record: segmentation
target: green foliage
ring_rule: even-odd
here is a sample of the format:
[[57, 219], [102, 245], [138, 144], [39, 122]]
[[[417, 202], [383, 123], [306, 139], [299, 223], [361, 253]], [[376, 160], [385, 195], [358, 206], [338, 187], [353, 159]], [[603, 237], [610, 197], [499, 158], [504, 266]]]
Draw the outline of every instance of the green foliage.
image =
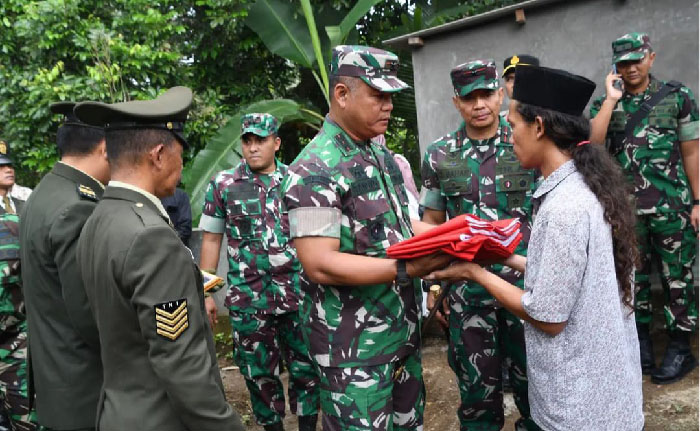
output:
[[217, 357], [220, 358], [224, 357], [228, 359], [233, 360], [233, 344], [232, 333], [230, 329], [219, 332], [214, 334], [214, 339], [216, 347]]
[[98, 100], [108, 102], [154, 97], [173, 85], [185, 85], [194, 89], [195, 99], [186, 129], [187, 138], [192, 147], [185, 156], [188, 161], [235, 111], [235, 107], [261, 98], [284, 97], [296, 78], [296, 71], [284, 60], [269, 53], [258, 37], [243, 24], [249, 4], [246, 0], [45, 0], [41, 1], [3, 0], [0, 5], [0, 136], [9, 142], [17, 163], [18, 182], [32, 187], [57, 159], [54, 143], [59, 120], [50, 114], [48, 104], [61, 100]]

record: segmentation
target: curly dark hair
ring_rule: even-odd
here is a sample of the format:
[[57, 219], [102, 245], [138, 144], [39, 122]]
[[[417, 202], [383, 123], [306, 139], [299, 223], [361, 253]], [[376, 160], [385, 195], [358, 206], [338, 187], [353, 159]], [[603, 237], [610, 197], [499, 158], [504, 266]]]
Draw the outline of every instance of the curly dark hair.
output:
[[590, 124], [588, 119], [582, 116], [574, 116], [518, 102], [517, 111], [527, 123], [533, 123], [538, 116], [542, 119], [545, 135], [549, 137], [559, 149], [571, 155], [577, 169], [583, 177], [585, 182], [603, 206], [605, 220], [611, 225], [616, 275], [623, 303], [633, 310], [633, 273], [639, 257], [637, 246], [637, 238], [635, 229], [636, 219], [632, 198], [631, 184], [627, 180], [619, 166], [602, 145], [592, 144], [577, 146], [578, 143], [589, 139], [590, 131]]

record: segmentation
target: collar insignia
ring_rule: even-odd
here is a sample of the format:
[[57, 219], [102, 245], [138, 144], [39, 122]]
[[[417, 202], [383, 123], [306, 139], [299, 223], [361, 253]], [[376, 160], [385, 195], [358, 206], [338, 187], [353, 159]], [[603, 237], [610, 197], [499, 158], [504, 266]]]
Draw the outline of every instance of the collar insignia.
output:
[[84, 184], [79, 184], [77, 188], [78, 194], [82, 197], [90, 200], [97, 201], [98, 201], [98, 198], [96, 194], [93, 190], [93, 189], [88, 186], [82, 185]]

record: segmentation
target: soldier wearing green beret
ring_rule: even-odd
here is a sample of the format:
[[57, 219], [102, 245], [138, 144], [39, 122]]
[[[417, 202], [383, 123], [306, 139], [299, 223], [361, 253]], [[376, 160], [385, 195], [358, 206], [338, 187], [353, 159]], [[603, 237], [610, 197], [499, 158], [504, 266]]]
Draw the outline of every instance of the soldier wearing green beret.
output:
[[[224, 232], [227, 236], [229, 270], [226, 303], [230, 316], [234, 345], [234, 359], [246, 381], [256, 421], [268, 431], [283, 430], [282, 420], [285, 414], [284, 388], [279, 377], [280, 360], [284, 357], [289, 374], [289, 402], [292, 413], [298, 414], [299, 431], [315, 431], [319, 403], [317, 375], [302, 339], [298, 308], [301, 296], [299, 275], [301, 268], [289, 235], [288, 217], [282, 206], [280, 187], [288, 167], [276, 159], [275, 154], [282, 144], [278, 135], [279, 121], [272, 115], [265, 113], [250, 113], [241, 118], [241, 145], [243, 160], [235, 167], [218, 173], [211, 181], [206, 192], [200, 227], [204, 230], [200, 264], [205, 271], [215, 273]], [[216, 305], [210, 296], [206, 301], [211, 320], [216, 320]]]
[[[612, 42], [612, 62], [619, 74], [611, 72], [606, 78], [606, 93], [593, 102], [590, 111], [592, 122], [591, 141], [606, 145], [627, 175], [633, 188], [636, 201], [637, 227], [641, 262], [635, 275], [635, 308], [643, 374], [652, 374], [651, 381], [658, 384], [672, 383], [680, 379], [698, 365], [690, 350], [690, 335], [697, 329], [698, 305], [694, 287], [693, 265], [697, 253], [698, 197], [700, 192], [698, 160], [699, 115], [696, 101], [691, 90], [677, 81], [663, 82], [649, 73], [656, 57], [646, 33], [629, 33]], [[670, 341], [661, 364], [657, 369], [649, 331], [652, 318], [650, 276], [653, 260], [658, 262], [666, 301], [664, 308], [666, 327]], [[620, 79], [623, 85], [622, 90], [614, 84]]]
[[426, 227], [409, 217], [408, 198], [401, 171], [386, 147], [371, 140], [386, 131], [392, 109], [391, 94], [408, 87], [397, 77], [398, 57], [392, 53], [371, 47], [342, 45], [334, 48], [330, 68], [330, 111], [319, 133], [292, 163], [283, 184], [284, 202], [289, 212], [290, 231], [306, 276], [312, 283], [302, 286], [305, 293], [301, 307], [302, 334], [320, 374], [320, 392], [324, 430], [414, 430], [422, 428], [425, 398], [420, 355], [421, 290], [417, 278], [449, 263], [450, 257], [435, 255], [409, 261], [386, 259], [386, 249]]
[[91, 126], [78, 120], [73, 113], [75, 102], [59, 102], [51, 105], [51, 111], [62, 116], [63, 121], [57, 132], [57, 147], [60, 159], [40, 182], [27, 201], [20, 225], [22, 267], [28, 324], [29, 360], [33, 390], [37, 395], [35, 404], [39, 422], [45, 429], [68, 430], [81, 430], [94, 429], [97, 406], [103, 380], [99, 338], [96, 323], [90, 309], [76, 257], [76, 246], [81, 229], [96, 206], [110, 175], [103, 128]]
[[[515, 218], [520, 220], [523, 239], [516, 250], [517, 254], [525, 255], [531, 226], [531, 198], [535, 185], [535, 172], [521, 167], [513, 151], [510, 125], [498, 112], [503, 99], [495, 64], [492, 60], [474, 60], [455, 67], [450, 71], [455, 94], [452, 102], [464, 120], [457, 130], [435, 141], [427, 148], [422, 165], [423, 184], [420, 203], [425, 207], [423, 221], [433, 224], [440, 224], [461, 214], [473, 214], [488, 220]], [[452, 290], [448, 295], [449, 321], [440, 315], [441, 322], [449, 327], [450, 340], [448, 355], [449, 363], [457, 376], [461, 399], [458, 415], [462, 430], [478, 429], [499, 430], [504, 422], [501, 362], [507, 366], [516, 404], [522, 416], [516, 424], [516, 429], [538, 429], [530, 417], [528, 398], [523, 324], [518, 318], [504, 308], [480, 285], [474, 282], [465, 282], [448, 287]], [[523, 289], [523, 274], [503, 265], [492, 265], [491, 270]], [[430, 297], [428, 307], [436, 306]]]
[[176, 86], [154, 100], [107, 104], [96, 102], [83, 102], [74, 108], [79, 119], [89, 124], [105, 127], [108, 160], [111, 170], [111, 179], [99, 203], [83, 228], [77, 247], [77, 262], [80, 267], [88, 298], [98, 326], [104, 372], [104, 382], [97, 410], [98, 430], [162, 430], [183, 431], [244, 430], [239, 418], [226, 401], [210, 325], [205, 313], [202, 275], [189, 249], [183, 245], [172, 226], [159, 198], [172, 195], [180, 179], [182, 167], [182, 151], [187, 146], [183, 130], [192, 97], [191, 89]]

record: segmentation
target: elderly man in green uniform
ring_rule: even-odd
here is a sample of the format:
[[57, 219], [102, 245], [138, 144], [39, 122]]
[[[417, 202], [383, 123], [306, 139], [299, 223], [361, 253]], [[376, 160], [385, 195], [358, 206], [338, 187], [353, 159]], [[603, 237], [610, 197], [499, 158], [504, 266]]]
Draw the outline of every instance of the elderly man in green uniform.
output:
[[15, 173], [13, 165], [13, 162], [9, 156], [9, 149], [7, 143], [3, 140], [0, 139], [0, 214], [19, 214], [21, 211], [25, 202], [17, 197], [11, 195], [11, 191], [15, 183]]
[[[283, 354], [289, 374], [289, 402], [292, 413], [298, 414], [299, 431], [315, 431], [318, 411], [318, 378], [302, 339], [298, 309], [300, 300], [299, 272], [301, 268], [289, 236], [288, 218], [282, 204], [280, 187], [288, 167], [277, 160], [275, 154], [281, 143], [278, 133], [279, 121], [268, 113], [250, 113], [241, 118], [241, 145], [243, 160], [234, 168], [220, 172], [211, 181], [206, 193], [200, 227], [204, 230], [200, 263], [203, 270], [215, 273], [224, 230], [228, 238], [228, 290], [226, 298], [234, 339], [234, 359], [245, 379], [257, 423], [269, 431], [283, 430], [282, 420], [285, 414], [284, 388], [279, 377], [279, 363]], [[216, 315], [216, 307], [212, 298], [207, 298], [210, 319]]]
[[[535, 172], [522, 169], [513, 151], [510, 126], [499, 113], [504, 91], [499, 86], [495, 63], [491, 60], [475, 60], [456, 66], [450, 73], [454, 89], [453, 104], [464, 120], [456, 131], [438, 139], [427, 148], [421, 169], [423, 184], [420, 203], [425, 207], [423, 221], [437, 225], [466, 212], [490, 220], [516, 218], [520, 220], [523, 239], [515, 252], [525, 256], [531, 223], [531, 198], [535, 182]], [[499, 304], [482, 286], [471, 281], [449, 287], [452, 291], [448, 294], [450, 339], [448, 355], [449, 363], [457, 376], [461, 399], [458, 415], [462, 430], [500, 430], [504, 421], [501, 362], [506, 363], [516, 404], [522, 416], [516, 424], [516, 429], [538, 429], [530, 417], [527, 386], [523, 322]], [[490, 269], [523, 289], [523, 274], [501, 265], [494, 265]]]
[[[697, 329], [698, 305], [694, 290], [693, 269], [697, 248], [699, 178], [698, 173], [698, 106], [691, 90], [677, 81], [663, 82], [649, 73], [656, 57], [646, 33], [629, 33], [612, 42], [613, 62], [619, 75], [611, 72], [606, 79], [606, 94], [595, 100], [591, 107], [591, 141], [606, 145], [626, 173], [633, 187], [636, 204], [641, 263], [635, 275], [635, 306], [643, 374], [652, 374], [651, 381], [658, 384], [672, 383], [680, 379], [698, 365], [690, 350], [690, 335]], [[670, 340], [660, 368], [656, 366], [649, 330], [652, 319], [650, 278], [652, 261], [658, 261], [665, 300], [664, 312], [668, 334]], [[622, 89], [615, 87], [619, 79], [624, 84]]]
[[176, 86], [154, 100], [108, 104], [85, 101], [74, 108], [80, 121], [105, 128], [111, 179], [99, 203], [85, 225], [78, 241], [77, 256], [90, 304], [97, 321], [104, 372], [104, 382], [97, 412], [97, 426], [99, 430], [185, 431], [244, 430], [239, 418], [227, 402], [217, 363], [213, 338], [205, 311], [202, 277], [190, 251], [181, 241], [172, 226], [159, 198], [172, 195], [180, 179], [182, 167], [182, 152], [186, 145], [183, 129], [192, 98], [191, 89]]
[[30, 369], [39, 423], [47, 429], [64, 430], [94, 429], [96, 411], [102, 380], [99, 339], [96, 324], [90, 309], [76, 257], [76, 245], [83, 225], [95, 207], [109, 178], [109, 170], [103, 129], [80, 122], [73, 114], [74, 102], [61, 102], [51, 105], [52, 112], [63, 115], [64, 120], [57, 132], [57, 144], [60, 160], [42, 180], [28, 199], [20, 224], [21, 256], [24, 294], [27, 308]]
[[290, 167], [283, 186], [285, 204], [289, 212], [290, 231], [305, 273], [312, 283], [301, 285], [305, 291], [301, 312], [303, 337], [320, 372], [320, 391], [324, 430], [421, 430], [425, 398], [419, 347], [421, 289], [415, 277], [427, 274], [434, 268], [444, 266], [451, 260], [442, 254], [409, 261], [386, 259], [386, 249], [425, 228], [409, 218], [407, 196], [401, 172], [387, 148], [371, 140], [386, 131], [392, 108], [391, 94], [408, 87], [396, 75], [399, 63], [396, 55], [379, 49], [361, 46], [338, 46], [333, 49], [330, 71], [331, 107], [320, 132], [305, 148]]

